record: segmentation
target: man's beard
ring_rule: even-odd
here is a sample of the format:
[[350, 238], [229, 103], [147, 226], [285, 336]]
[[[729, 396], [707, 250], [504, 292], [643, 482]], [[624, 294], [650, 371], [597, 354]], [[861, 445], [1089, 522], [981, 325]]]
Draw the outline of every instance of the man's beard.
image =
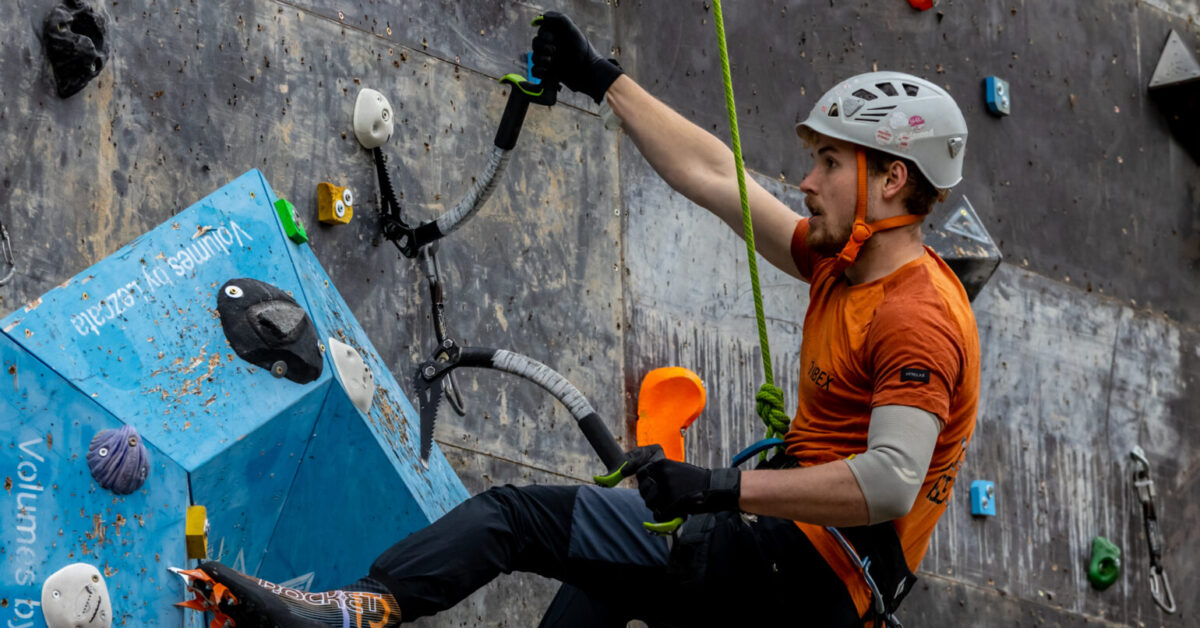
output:
[[[839, 225], [844, 228], [839, 229], [832, 225], [830, 215], [823, 213], [819, 213], [819, 225], [814, 226], [810, 219], [810, 227], [806, 237], [806, 244], [810, 250], [822, 256], [833, 257], [839, 254], [850, 239], [852, 224]], [[814, 207], [805, 200], [806, 204], [812, 213]]]

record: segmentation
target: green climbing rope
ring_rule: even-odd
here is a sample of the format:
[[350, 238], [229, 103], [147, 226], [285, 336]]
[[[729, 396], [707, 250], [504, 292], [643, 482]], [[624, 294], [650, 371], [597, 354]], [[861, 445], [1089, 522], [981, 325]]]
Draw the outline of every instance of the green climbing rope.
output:
[[745, 178], [745, 170], [740, 141], [727, 46], [720, 0], [713, 0], [714, 21], [717, 33], [727, 109], [729, 117], [732, 149], [734, 156], [742, 212], [744, 237], [747, 247], [749, 265], [764, 372], [765, 382], [756, 396], [756, 411], [767, 427], [766, 438], [781, 437], [787, 432], [788, 418], [783, 408], [782, 390], [775, 386], [757, 265], [757, 260], [752, 221]]

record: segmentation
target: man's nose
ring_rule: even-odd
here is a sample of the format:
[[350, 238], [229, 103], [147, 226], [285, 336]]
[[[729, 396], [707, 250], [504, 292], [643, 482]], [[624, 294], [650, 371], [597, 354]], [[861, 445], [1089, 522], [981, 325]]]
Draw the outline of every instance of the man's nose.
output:
[[814, 174], [811, 170], [800, 183], [800, 190], [807, 195], [815, 194], [816, 190], [814, 184]]

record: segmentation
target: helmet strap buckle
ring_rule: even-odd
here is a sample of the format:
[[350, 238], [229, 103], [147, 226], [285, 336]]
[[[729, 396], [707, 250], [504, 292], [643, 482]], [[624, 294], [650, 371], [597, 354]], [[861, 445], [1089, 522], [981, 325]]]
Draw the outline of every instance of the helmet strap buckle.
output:
[[866, 218], [868, 185], [865, 147], [856, 146], [857, 178], [857, 194], [854, 224], [849, 239], [837, 257], [836, 275], [840, 274], [855, 262], [862, 247], [871, 236], [878, 232], [897, 228], [920, 222], [924, 219], [923, 215], [905, 214], [867, 223]]

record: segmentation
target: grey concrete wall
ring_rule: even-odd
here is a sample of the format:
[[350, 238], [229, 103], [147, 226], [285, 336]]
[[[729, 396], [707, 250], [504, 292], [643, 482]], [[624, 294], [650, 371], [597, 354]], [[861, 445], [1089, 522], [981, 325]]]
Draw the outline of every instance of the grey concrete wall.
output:
[[[1176, 28], [1194, 50], [1200, 43], [1194, 0], [943, 1], [934, 12], [915, 13], [903, 1], [761, 2], [725, 6], [747, 162], [775, 194], [801, 208], [796, 184], [809, 166], [789, 129], [838, 78], [877, 67], [913, 71], [947, 86], [964, 107], [972, 131], [963, 186], [1008, 260], [975, 302], [984, 354], [980, 425], [954, 499], [923, 566], [924, 580], [902, 613], [908, 625], [1196, 625], [1200, 456], [1200, 331], [1200, 170], [1172, 137], [1144, 90], [1169, 29]], [[495, 79], [518, 68], [514, 57], [529, 46], [531, 18], [552, 7], [570, 13], [643, 84], [702, 125], [727, 136], [711, 13], [706, 3], [568, 0], [550, 2], [254, 0], [105, 2], [114, 49], [110, 64], [87, 90], [65, 102], [56, 97], [37, 35], [49, 1], [13, 0], [0, 45], [0, 217], [13, 237], [19, 265], [16, 279], [0, 290], [0, 314], [16, 309], [249, 168], [259, 168], [307, 220], [313, 248], [401, 381], [429, 348], [428, 296], [418, 268], [379, 240], [370, 156], [355, 143], [349, 122], [354, 96], [363, 85], [385, 91], [399, 111], [398, 131], [386, 148], [407, 212], [423, 220], [456, 202], [482, 164], [505, 98]], [[750, 402], [762, 376], [742, 243], [732, 231], [661, 184], [627, 139], [604, 130], [590, 100], [569, 94], [561, 107], [533, 109], [503, 184], [481, 214], [443, 243], [441, 257], [451, 332], [462, 341], [523, 351], [566, 373], [629, 445], [638, 381], [649, 368], [670, 364], [689, 366], [706, 379], [710, 406], [689, 434], [688, 455], [700, 464], [720, 464], [761, 433]], [[504, 377], [478, 373], [463, 380], [468, 416], [443, 412], [436, 437], [472, 492], [502, 483], [585, 481], [599, 465], [563, 411], [537, 389]], [[1155, 466], [1169, 571], [1182, 610], [1165, 616], [1149, 601], [1145, 544], [1128, 485], [1128, 449], [1141, 443]], [[554, 584], [536, 576], [505, 577], [425, 626], [531, 626], [553, 594]], [[763, 270], [775, 370], [785, 390], [794, 390], [806, 288], [773, 270]], [[1085, 581], [1085, 560], [1096, 533], [1114, 539], [1125, 553], [1127, 573], [1112, 589], [1098, 594]], [[315, 186], [320, 180], [350, 185], [359, 200], [354, 223], [340, 228], [315, 225]], [[984, 111], [980, 82], [993, 73], [1013, 85], [1014, 115], [996, 120]], [[966, 488], [972, 478], [997, 481], [999, 517], [971, 519]]]

